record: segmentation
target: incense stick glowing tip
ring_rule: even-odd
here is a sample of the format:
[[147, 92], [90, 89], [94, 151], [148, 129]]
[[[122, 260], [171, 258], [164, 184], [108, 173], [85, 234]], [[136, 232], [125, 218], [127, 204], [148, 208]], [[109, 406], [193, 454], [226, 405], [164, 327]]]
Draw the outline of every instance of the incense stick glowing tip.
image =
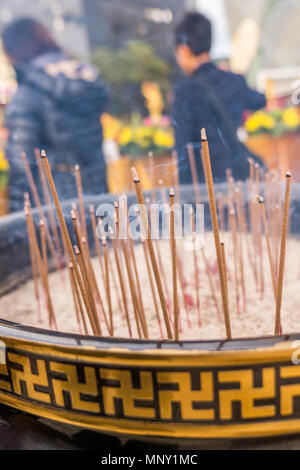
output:
[[202, 128], [201, 131], [201, 139], [202, 141], [206, 141], [207, 139], [206, 132], [205, 128]]

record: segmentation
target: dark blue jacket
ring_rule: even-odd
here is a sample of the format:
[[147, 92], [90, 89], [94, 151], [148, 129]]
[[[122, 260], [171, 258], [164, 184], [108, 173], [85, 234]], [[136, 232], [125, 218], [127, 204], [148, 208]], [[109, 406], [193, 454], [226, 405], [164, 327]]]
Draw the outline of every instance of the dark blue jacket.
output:
[[39, 187], [38, 174], [34, 154], [34, 148], [45, 149], [52, 166], [57, 186], [61, 197], [73, 197], [76, 193], [75, 188], [74, 177], [71, 172], [75, 164], [79, 164], [81, 168], [83, 187], [86, 192], [98, 193], [106, 190], [106, 169], [102, 151], [102, 130], [99, 118], [105, 109], [107, 102], [107, 92], [94, 67], [69, 58], [59, 52], [52, 52], [40, 56], [30, 63], [21, 67], [16, 70], [18, 86], [17, 90], [6, 112], [6, 122], [9, 132], [9, 139], [7, 147], [7, 154], [11, 167], [10, 189], [11, 205], [12, 210], [19, 210], [23, 204], [23, 193], [28, 190], [28, 185], [22, 162], [20, 158], [20, 152], [26, 152], [37, 184]]
[[248, 166], [247, 159], [250, 155], [249, 151], [236, 139], [236, 132], [242, 121], [242, 115], [245, 110], [257, 110], [265, 106], [266, 102], [264, 95], [248, 87], [244, 78], [240, 75], [220, 70], [212, 63], [206, 63], [198, 68], [193, 76], [186, 79], [176, 86], [171, 115], [176, 137], [176, 149], [178, 153], [179, 161], [180, 179], [181, 183], [191, 183], [191, 175], [186, 148], [187, 143], [193, 143], [195, 151], [199, 180], [203, 181], [204, 177], [199, 155], [199, 149], [201, 148], [200, 137], [201, 128], [205, 128], [209, 142], [214, 180], [221, 181], [226, 179], [226, 168], [232, 168], [235, 179], [245, 179], [248, 174]]

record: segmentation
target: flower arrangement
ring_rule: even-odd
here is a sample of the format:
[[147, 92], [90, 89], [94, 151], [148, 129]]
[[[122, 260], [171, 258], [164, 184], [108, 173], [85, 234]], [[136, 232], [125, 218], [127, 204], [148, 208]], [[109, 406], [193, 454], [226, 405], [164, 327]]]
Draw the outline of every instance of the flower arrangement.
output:
[[249, 135], [259, 135], [265, 133], [271, 134], [277, 136], [279, 136], [285, 133], [297, 133], [300, 129], [300, 115], [299, 108], [295, 106], [293, 106], [283, 109], [276, 109], [268, 111], [265, 110], [256, 112], [249, 116], [245, 123], [245, 128]]
[[0, 173], [7, 173], [9, 169], [9, 164], [6, 158], [5, 159], [5, 154], [4, 150], [0, 149]]
[[169, 152], [174, 146], [174, 137], [172, 128], [170, 118], [162, 114], [164, 107], [164, 100], [161, 92], [160, 87], [157, 83], [149, 81], [144, 81], [141, 86], [141, 91], [145, 101], [145, 105], [149, 114], [146, 118], [142, 119], [138, 113], [133, 113], [128, 120], [121, 121], [121, 120], [108, 114], [103, 114], [102, 119], [103, 131], [104, 139], [110, 140], [114, 140], [118, 145], [121, 155], [129, 156], [132, 159], [137, 159], [146, 155], [151, 151], [155, 155], [161, 155]]
[[102, 118], [103, 131], [104, 139], [112, 139], [118, 144], [121, 155], [129, 155], [132, 159], [136, 159], [147, 154], [150, 150], [156, 155], [168, 152], [174, 147], [174, 138], [170, 120], [167, 116], [162, 116], [158, 119], [153, 119], [150, 117], [143, 119], [138, 115], [134, 114], [129, 122], [124, 122], [110, 115], [104, 115]]

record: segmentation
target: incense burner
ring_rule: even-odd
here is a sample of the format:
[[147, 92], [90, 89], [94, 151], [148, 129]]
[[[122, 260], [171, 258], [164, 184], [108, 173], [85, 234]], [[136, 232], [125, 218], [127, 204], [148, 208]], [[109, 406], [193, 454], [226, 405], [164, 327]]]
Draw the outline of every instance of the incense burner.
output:
[[[180, 439], [259, 437], [300, 433], [300, 350], [300, 334], [260, 338], [236, 339], [229, 341], [164, 341], [130, 340], [114, 338], [101, 338], [52, 332], [0, 320], [0, 403], [38, 416], [84, 428], [125, 436]], [[29, 276], [30, 271], [26, 237], [25, 218], [21, 213], [1, 219], [0, 225], [1, 291], [12, 289]], [[297, 216], [297, 186], [293, 191], [293, 206], [292, 229], [298, 225]], [[182, 198], [192, 203], [193, 191], [188, 187], [182, 189]], [[98, 200], [88, 198], [86, 202], [97, 204]], [[111, 200], [108, 195], [101, 198], [102, 202]], [[64, 207], [68, 213], [70, 204], [66, 202]]]

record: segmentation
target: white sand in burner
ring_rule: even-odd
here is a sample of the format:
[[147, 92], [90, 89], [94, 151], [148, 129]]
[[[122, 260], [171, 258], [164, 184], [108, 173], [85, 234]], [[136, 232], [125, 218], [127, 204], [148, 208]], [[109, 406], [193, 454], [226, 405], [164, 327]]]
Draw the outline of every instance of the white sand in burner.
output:
[[[247, 310], [238, 314], [236, 308], [233, 260], [230, 234], [226, 233], [224, 237], [228, 268], [228, 287], [231, 325], [233, 338], [244, 337], [267, 336], [272, 335], [274, 331], [275, 305], [266, 247], [264, 242], [264, 272], [265, 286], [263, 298], [255, 286], [254, 276], [247, 258], [246, 250], [244, 250], [245, 266], [245, 279], [247, 298]], [[188, 314], [191, 323], [188, 323], [179, 284], [181, 325], [180, 339], [225, 339], [225, 329], [223, 318], [218, 318], [205, 271], [201, 252], [197, 251], [199, 262], [201, 325], [199, 325], [196, 306], [191, 305]], [[282, 306], [282, 329], [285, 334], [300, 331], [300, 282], [299, 275], [300, 241], [290, 238], [288, 242]], [[29, 281], [0, 299], [0, 318], [32, 326], [48, 328], [48, 315], [41, 290], [42, 320], [38, 320], [33, 281]], [[48, 277], [59, 331], [79, 333], [67, 270], [64, 274], [65, 282], [62, 282], [61, 273], [55, 272]], [[135, 249], [144, 305], [150, 338], [155, 339], [160, 338], [142, 246], [138, 245]], [[184, 242], [178, 246], [178, 252], [181, 254], [184, 266], [184, 277], [186, 281], [186, 294], [195, 303], [195, 275], [192, 251], [184, 250]], [[120, 311], [113, 282], [111, 282], [115, 328], [114, 337], [129, 337], [124, 313]], [[222, 315], [220, 291], [218, 285], [215, 250], [211, 233], [205, 235], [204, 249], [212, 269], [218, 302]], [[168, 241], [159, 241], [168, 283], [169, 294], [172, 298], [172, 284], [170, 248]], [[106, 307], [107, 303], [100, 272], [98, 259], [94, 258], [93, 263], [101, 294]], [[126, 288], [134, 336], [137, 337], [128, 282]], [[111, 250], [110, 258], [117, 285], [119, 286], [113, 254]], [[104, 335], [108, 334], [102, 321]], [[127, 282], [126, 270], [124, 264], [123, 271]], [[163, 319], [160, 309], [162, 324]]]

